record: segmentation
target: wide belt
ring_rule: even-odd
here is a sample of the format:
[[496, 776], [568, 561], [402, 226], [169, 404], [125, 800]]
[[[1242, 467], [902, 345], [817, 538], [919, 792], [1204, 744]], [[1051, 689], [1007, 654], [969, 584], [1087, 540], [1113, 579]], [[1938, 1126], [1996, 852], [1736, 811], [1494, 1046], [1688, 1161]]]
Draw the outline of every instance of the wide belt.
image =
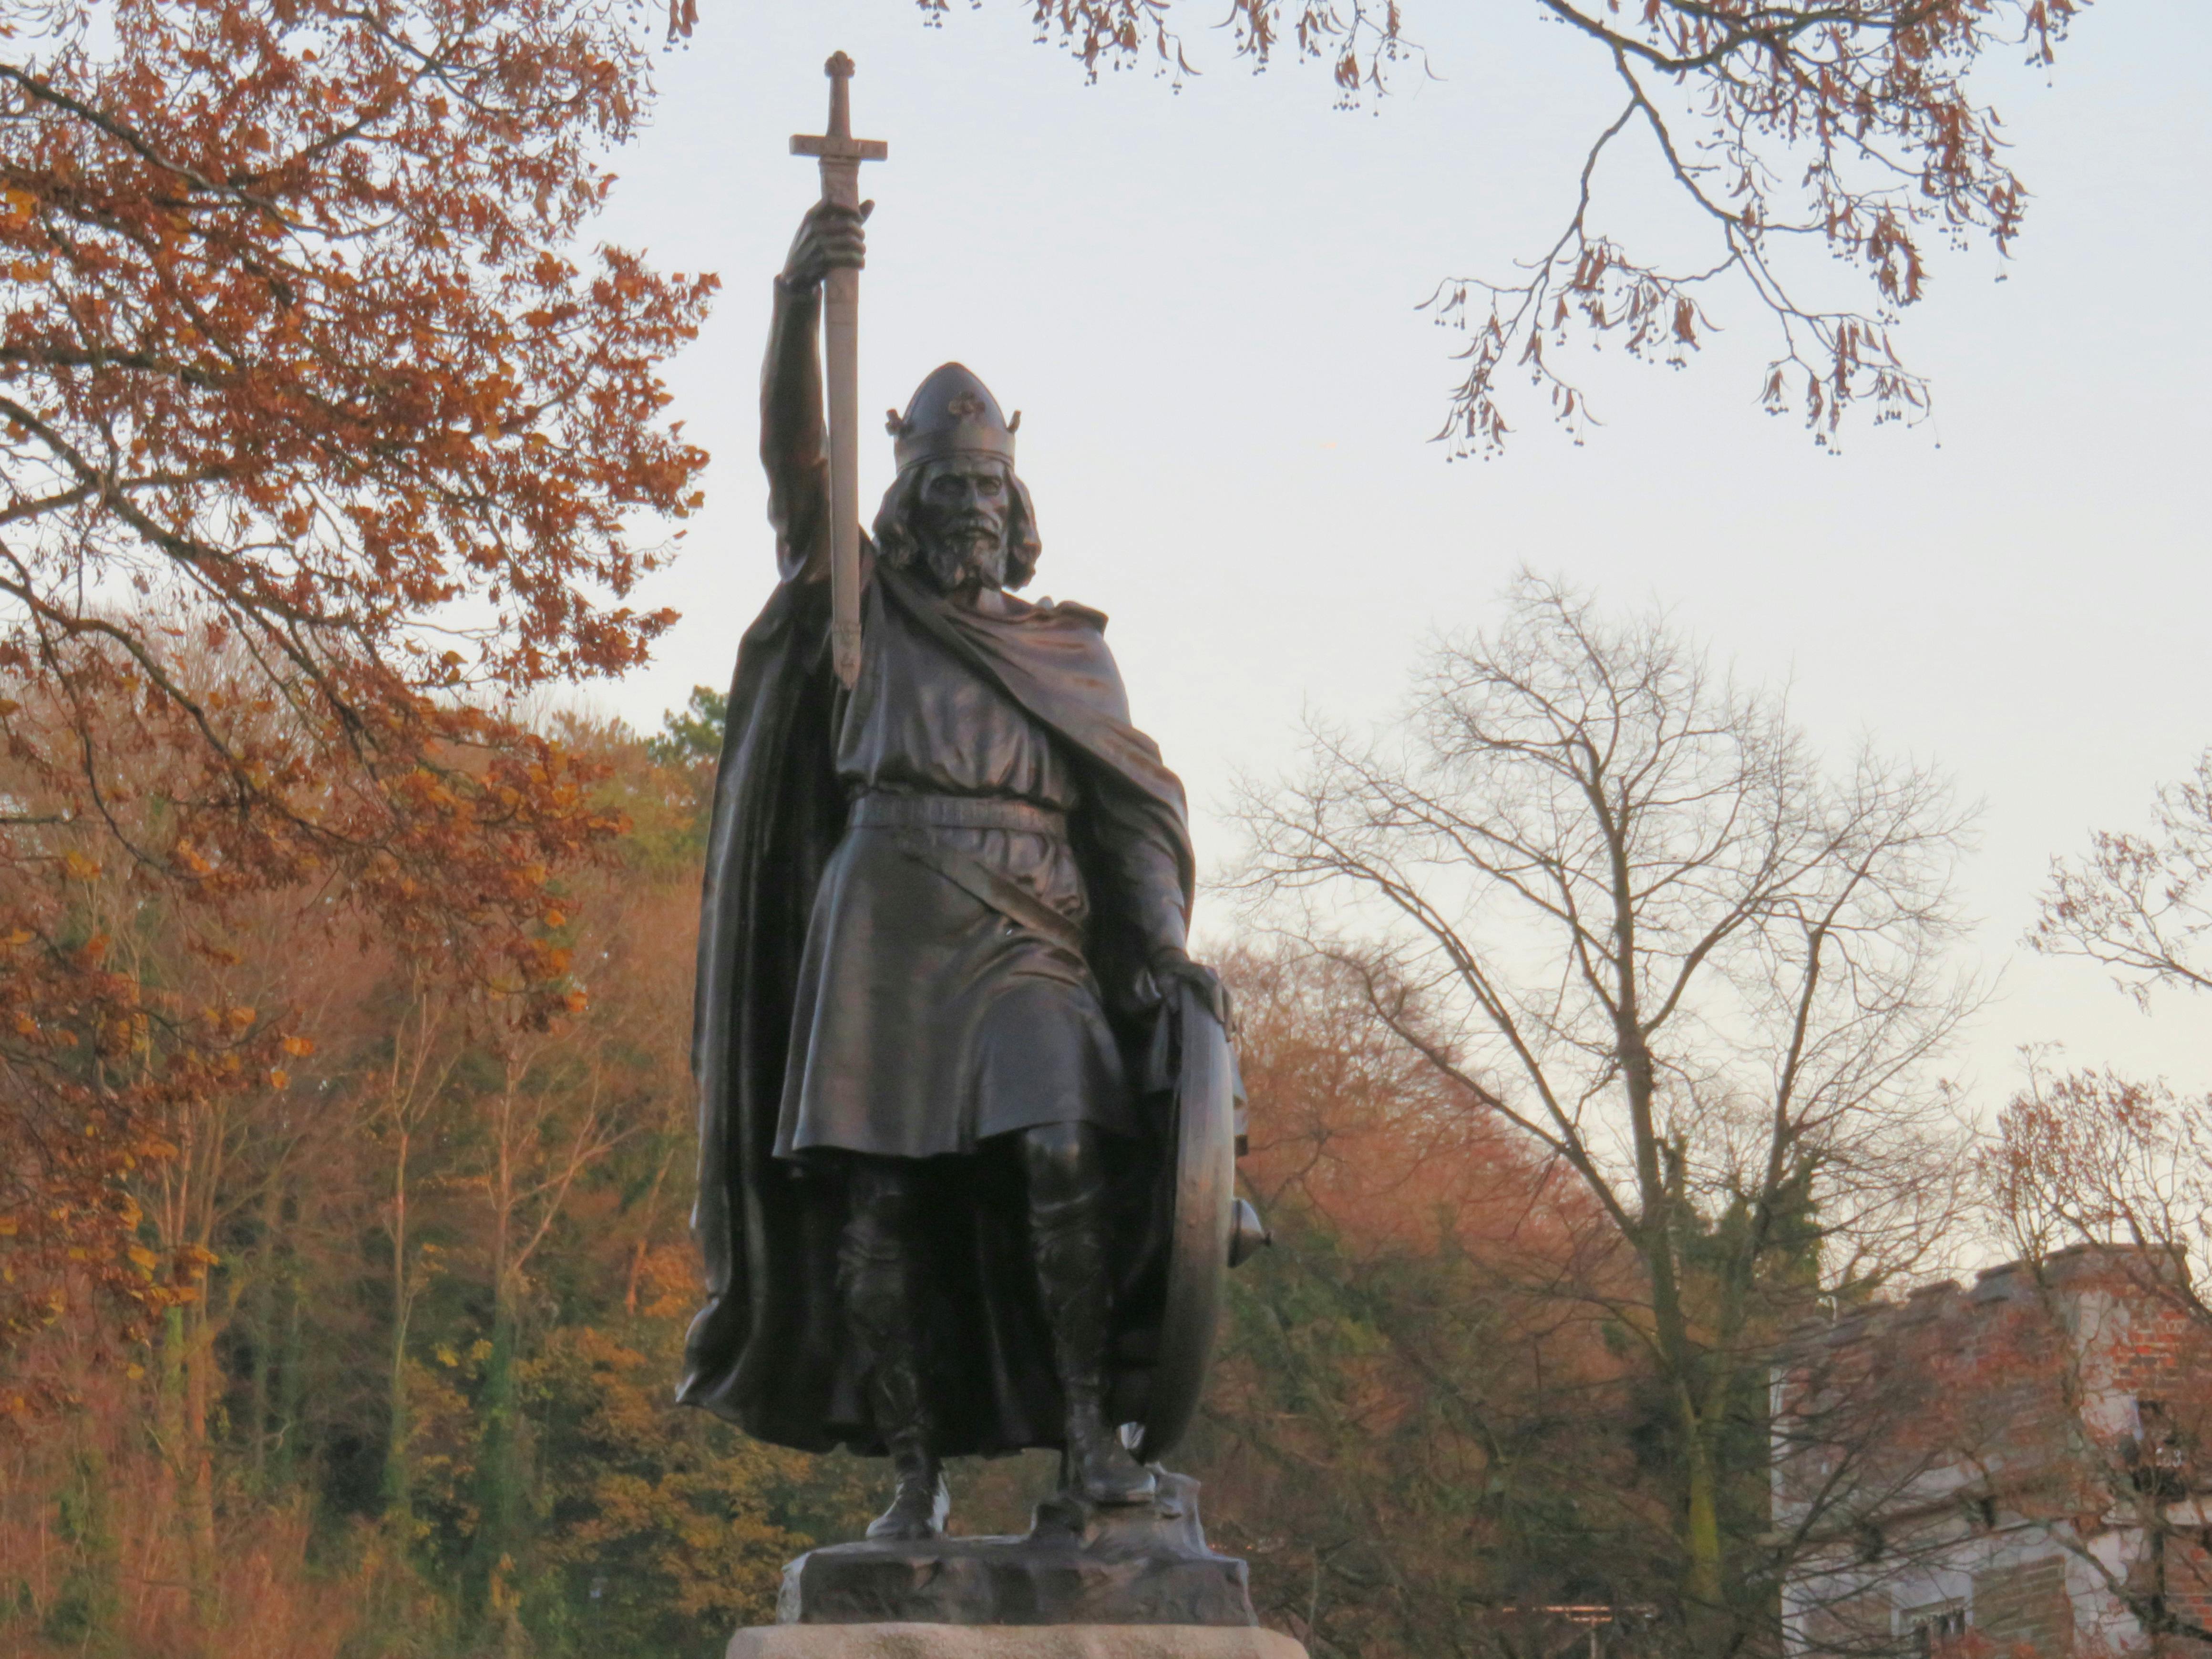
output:
[[1025, 831], [1055, 837], [1066, 836], [1066, 817], [1061, 811], [1010, 799], [930, 794], [906, 794], [872, 791], [858, 796], [851, 804], [849, 822], [855, 826], [895, 828], [942, 828]]
[[870, 792], [854, 799], [850, 821], [855, 825], [908, 831], [894, 837], [902, 854], [974, 898], [1010, 922], [1079, 957], [1085, 955], [1085, 940], [1082, 927], [1005, 875], [952, 843], [911, 832], [929, 828], [1023, 830], [1059, 837], [1066, 833], [1064, 813], [1009, 799], [930, 795], [899, 795]]

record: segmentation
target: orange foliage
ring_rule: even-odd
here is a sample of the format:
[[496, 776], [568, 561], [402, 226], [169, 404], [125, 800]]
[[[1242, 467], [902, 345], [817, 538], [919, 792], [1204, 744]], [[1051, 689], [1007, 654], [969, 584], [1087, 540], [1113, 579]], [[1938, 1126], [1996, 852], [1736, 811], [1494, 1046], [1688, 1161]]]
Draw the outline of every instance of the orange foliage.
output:
[[9, 1358], [15, 1380], [39, 1379], [51, 1411], [36, 1430], [0, 1443], [0, 1652], [370, 1656], [535, 1650], [678, 1652], [703, 1629], [771, 1616], [777, 1565], [792, 1553], [863, 1525], [870, 1489], [853, 1460], [816, 1461], [755, 1444], [670, 1398], [699, 1265], [684, 1231], [693, 1141], [684, 1047], [700, 834], [692, 781], [622, 728], [562, 718], [548, 723], [586, 811], [632, 828], [602, 860], [571, 860], [534, 878], [535, 931], [578, 1002], [530, 1024], [533, 986], [488, 981], [468, 964], [304, 915], [295, 891], [242, 891], [220, 908], [222, 959], [204, 950], [210, 912], [123, 866], [81, 880], [71, 902], [116, 939], [115, 957], [149, 1010], [145, 1073], [181, 1043], [170, 1023], [243, 1055], [234, 1091], [138, 1099], [172, 1145], [117, 1180], [135, 1214], [131, 1243], [155, 1264], [186, 1248], [205, 1270], [136, 1344], [118, 1344], [80, 1295]]
[[182, 1655], [203, 1652], [207, 1629], [222, 1629], [224, 1659], [338, 1659], [398, 1588], [400, 1564], [372, 1548], [351, 1583], [336, 1587], [319, 1581], [308, 1567], [313, 1521], [307, 1504], [289, 1498], [225, 1516], [210, 1574], [195, 1574], [188, 1536], [173, 1526], [163, 1495], [168, 1477], [161, 1460], [131, 1433], [132, 1404], [115, 1379], [92, 1382], [67, 1425], [61, 1458], [19, 1441], [0, 1449], [0, 1487], [36, 1486], [57, 1462], [67, 1471], [55, 1504], [43, 1511], [0, 1510], [0, 1560], [6, 1563], [11, 1597], [50, 1611], [45, 1632], [58, 1650], [82, 1650], [88, 1641], [122, 1640], [127, 1651]]
[[1251, 1133], [1239, 1172], [1272, 1224], [1278, 1243], [1232, 1275], [1230, 1318], [1200, 1437], [1187, 1454], [1207, 1484], [1208, 1522], [1222, 1547], [1249, 1554], [1262, 1618], [1325, 1652], [1493, 1651], [1508, 1651], [1518, 1601], [1642, 1601], [1667, 1572], [1656, 1492], [1632, 1455], [1633, 1367], [1606, 1340], [1626, 1260], [1575, 1182], [1547, 1169], [1530, 1142], [1388, 1032], [1344, 971], [1312, 957], [1235, 954], [1223, 966], [1236, 998]]
[[645, 49], [617, 11], [582, 0], [415, 0], [366, 11], [336, 0], [285, 5], [56, 3], [0, 23], [0, 1139], [21, 1149], [0, 1179], [0, 1349], [15, 1346], [90, 1285], [110, 1293], [134, 1328], [188, 1288], [202, 1261], [144, 1260], [125, 1182], [173, 1148], [162, 1129], [229, 1097], [286, 1088], [301, 1039], [286, 1006], [206, 1012], [117, 961], [119, 938], [93, 918], [159, 908], [183, 960], [233, 962], [241, 912], [286, 895], [309, 928], [343, 921], [437, 961], [532, 1022], [574, 1010], [580, 996], [547, 917], [560, 872], [604, 853], [622, 819], [593, 799], [594, 773], [497, 702], [545, 681], [623, 672], [673, 618], [621, 603], [662, 555], [630, 539], [636, 514], [686, 514], [705, 456], [665, 422], [659, 364], [697, 329], [714, 279], [662, 277], [621, 249], [577, 264], [572, 246], [611, 181], [594, 156], [632, 131], [648, 95]]
[[1358, 1249], [1481, 1250], [1493, 1258], [1508, 1252], [1559, 1255], [1574, 1248], [1565, 1218], [1582, 1212], [1576, 1185], [1546, 1172], [1530, 1143], [1384, 1029], [1323, 964], [1242, 957], [1226, 969], [1238, 996], [1245, 1083], [1253, 1107], [1244, 1178], [1272, 1201], [1292, 1194]]

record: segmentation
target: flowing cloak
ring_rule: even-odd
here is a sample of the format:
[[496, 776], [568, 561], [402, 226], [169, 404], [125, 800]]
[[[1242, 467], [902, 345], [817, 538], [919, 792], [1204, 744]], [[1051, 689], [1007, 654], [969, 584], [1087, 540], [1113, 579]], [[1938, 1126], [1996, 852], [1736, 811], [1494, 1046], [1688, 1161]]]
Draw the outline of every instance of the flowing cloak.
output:
[[[805, 580], [801, 561], [787, 556], [781, 585], [742, 640], [730, 696], [705, 872], [693, 1047], [702, 1146], [694, 1222], [704, 1253], [709, 1299], [690, 1328], [679, 1399], [722, 1415], [758, 1438], [803, 1449], [884, 1450], [843, 1328], [836, 1268], [846, 1199], [837, 1163], [778, 1158], [774, 1150], [791, 1051], [793, 995], [815, 896], [848, 810], [833, 763], [844, 700], [830, 662], [828, 582]], [[1194, 878], [1182, 788], [1152, 741], [1129, 724], [1124, 694], [1097, 616], [1079, 607], [1018, 605], [1006, 617], [972, 612], [879, 562], [871, 576], [897, 618], [1006, 696], [1052, 735], [1077, 770], [1082, 798], [1068, 831], [1093, 902], [1086, 956], [1145, 1112], [1163, 1110], [1158, 994], [1144, 966], [1157, 942], [1112, 896], [1116, 884], [1103, 848], [1117, 837], [1145, 837], [1171, 848], [1186, 916]], [[928, 1160], [939, 1191], [927, 1245], [933, 1277], [926, 1356], [945, 1455], [1059, 1446], [1064, 1414], [1034, 1279], [1018, 1174], [988, 1144], [977, 1156]], [[1108, 1387], [1115, 1419], [1140, 1418], [1158, 1328], [1169, 1146], [1155, 1135], [1113, 1143], [1119, 1288]], [[771, 506], [787, 548], [809, 538], [788, 507]]]

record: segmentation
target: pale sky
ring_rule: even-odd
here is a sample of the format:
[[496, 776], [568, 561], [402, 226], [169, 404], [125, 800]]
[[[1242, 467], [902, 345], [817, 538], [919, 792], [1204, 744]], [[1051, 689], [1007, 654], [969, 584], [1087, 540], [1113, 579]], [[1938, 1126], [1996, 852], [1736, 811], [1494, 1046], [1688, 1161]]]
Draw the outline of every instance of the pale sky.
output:
[[[1727, 337], [1681, 374], [1604, 357], [1587, 382], [1606, 422], [1578, 449], [1527, 407], [1504, 459], [1449, 464], [1437, 444], [1454, 342], [1414, 307], [1444, 274], [1503, 274], [1557, 234], [1588, 138], [1611, 113], [1609, 66], [1522, 0], [1405, 0], [1433, 74], [1355, 113], [1334, 109], [1324, 72], [1284, 64], [1255, 79], [1210, 28], [1188, 39], [1203, 76], [1183, 87], [1127, 72], [1086, 87], [1078, 64], [1031, 41], [1028, 0], [990, 0], [928, 29], [911, 0], [705, 1], [696, 39], [662, 58], [653, 129], [614, 161], [623, 178], [604, 231], [671, 270], [718, 270], [726, 288], [704, 335], [672, 368], [673, 412], [715, 457], [681, 558], [641, 596], [685, 613], [652, 666], [593, 698], [647, 730], [696, 683], [726, 684], [737, 637], [767, 594], [773, 557], [756, 452], [757, 378], [771, 277], [817, 179], [787, 138], [822, 130], [829, 52], [854, 55], [855, 131], [891, 144], [862, 183], [878, 202], [862, 290], [861, 408], [881, 414], [947, 357], [968, 362], [1024, 420], [1019, 465], [1038, 505], [1045, 555], [1032, 591], [1105, 609], [1135, 712], [1189, 785], [1203, 861], [1235, 851], [1219, 817], [1231, 772], [1288, 765], [1303, 707], [1357, 720], [1387, 716], [1426, 636], [1489, 621], [1511, 569], [1523, 562], [1630, 606], [1656, 600], [1749, 677], [1790, 680], [1797, 718], [1838, 758], [1857, 736], [1945, 764], [1986, 808], [1966, 892], [2004, 989], [1955, 1066], [1987, 1108], [2012, 1085], [2016, 1045], [2048, 1041], [2212, 1088], [2206, 1009], [2173, 1001], [2146, 1020], [2090, 966], [2040, 961], [2017, 947], [2047, 861], [2099, 826], [2132, 827], [2212, 738], [2203, 636], [2212, 596], [2203, 516], [2211, 355], [2202, 325], [2212, 198], [2212, 6], [2102, 0], [2045, 76], [2003, 52], [1988, 76], [2035, 201], [2008, 266], [1984, 247], [1942, 259], [1899, 343], [1936, 383], [1936, 416], [1915, 430], [1848, 427], [1838, 456], [1754, 404], [1767, 325], [1735, 296], [1715, 300]], [[1600, 202], [1628, 232], [1686, 249], [1690, 229], [1632, 155], [1601, 179]], [[862, 500], [871, 513], [891, 463], [880, 419], [863, 419]]]

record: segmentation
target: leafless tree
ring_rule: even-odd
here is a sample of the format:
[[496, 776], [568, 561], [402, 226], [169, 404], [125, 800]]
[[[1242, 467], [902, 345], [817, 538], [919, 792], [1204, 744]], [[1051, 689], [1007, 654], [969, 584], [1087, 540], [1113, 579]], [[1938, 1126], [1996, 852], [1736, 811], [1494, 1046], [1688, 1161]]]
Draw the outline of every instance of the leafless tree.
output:
[[1829, 1304], [1855, 1302], [1926, 1264], [1961, 1196], [1949, 1092], [1931, 1067], [1980, 993], [1948, 954], [1961, 927], [1951, 883], [1970, 818], [1936, 771], [1860, 751], [1839, 777], [1822, 772], [1776, 696], [1741, 687], [1657, 615], [1615, 624], [1576, 592], [1524, 574], [1511, 589], [1503, 627], [1432, 647], [1401, 725], [1370, 737], [1313, 722], [1304, 769], [1280, 785], [1245, 784], [1239, 805], [1252, 847], [1239, 882], [1268, 923], [1356, 972], [1378, 1018], [1465, 1094], [1520, 1128], [1577, 1179], [1638, 1264], [1609, 1313], [1640, 1348], [1668, 1406], [1686, 1615], [1702, 1651], [1717, 1652], [1766, 1616], [1759, 1566], [1728, 1544], [1726, 1466], [1747, 1389], [1762, 1398], [1779, 1323]]
[[2212, 951], [2205, 937], [2212, 928], [2212, 749], [2206, 750], [2190, 778], [2160, 790], [2148, 833], [2097, 831], [2086, 860], [2056, 859], [2029, 944], [2045, 954], [2085, 957], [2111, 968], [2119, 988], [2146, 1009], [2154, 989], [2212, 990]]

